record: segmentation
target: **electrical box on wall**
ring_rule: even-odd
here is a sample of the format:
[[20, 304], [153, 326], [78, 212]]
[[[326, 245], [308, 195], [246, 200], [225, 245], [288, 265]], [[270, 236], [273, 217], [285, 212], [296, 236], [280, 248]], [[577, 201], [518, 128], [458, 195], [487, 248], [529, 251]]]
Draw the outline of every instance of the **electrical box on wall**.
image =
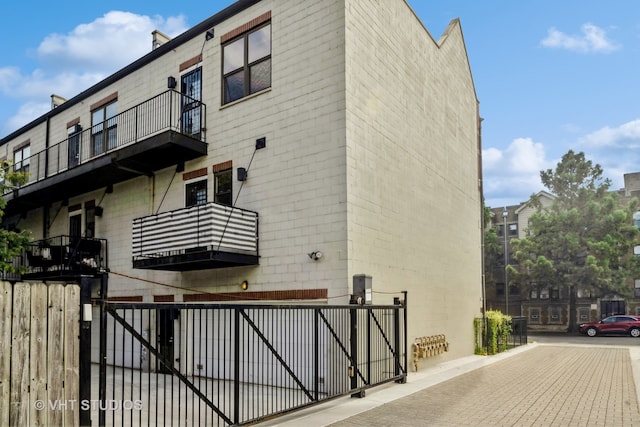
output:
[[353, 296], [357, 299], [360, 304], [372, 304], [372, 277], [364, 274], [358, 275], [353, 275]]

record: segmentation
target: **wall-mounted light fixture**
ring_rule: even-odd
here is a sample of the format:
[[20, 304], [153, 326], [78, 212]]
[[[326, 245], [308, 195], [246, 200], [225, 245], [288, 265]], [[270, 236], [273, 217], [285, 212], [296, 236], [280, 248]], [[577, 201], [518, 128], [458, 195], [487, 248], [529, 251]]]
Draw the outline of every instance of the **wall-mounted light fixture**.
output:
[[171, 76], [170, 75], [167, 79], [167, 87], [170, 89], [175, 89], [177, 86], [177, 82], [175, 77]]
[[214, 36], [214, 29], [211, 29], [206, 32], [205, 37], [206, 41], [211, 40]]
[[256, 150], [261, 149], [266, 147], [266, 137], [263, 137], [256, 139], [256, 144], [255, 146]]
[[247, 290], [248, 288], [248, 282], [249, 281], [245, 280], [241, 283], [241, 289], [243, 290]]
[[323, 254], [321, 251], [314, 251], [310, 253], [308, 253], [309, 258], [315, 261], [317, 261], [322, 258]]

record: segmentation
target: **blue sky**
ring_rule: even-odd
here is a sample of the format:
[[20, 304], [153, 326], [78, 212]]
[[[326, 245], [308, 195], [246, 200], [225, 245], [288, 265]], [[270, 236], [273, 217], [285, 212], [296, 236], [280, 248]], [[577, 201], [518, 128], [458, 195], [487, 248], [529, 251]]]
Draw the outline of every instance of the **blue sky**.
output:
[[[623, 174], [640, 171], [640, 71], [640, 1], [624, 0], [607, 3], [600, 0], [576, 0], [524, 2], [501, 0], [482, 2], [463, 0], [407, 0], [436, 41], [453, 18], [460, 18], [483, 120], [483, 161], [486, 204], [495, 207], [520, 203], [543, 188], [539, 178], [540, 170], [552, 168], [569, 149], [585, 152], [587, 158], [602, 166], [614, 189], [623, 187]], [[158, 29], [174, 37], [234, 2], [229, 0], [203, 2], [147, 1], [137, 0], [79, 3], [63, 0], [50, 8], [36, 7], [29, 3], [11, 2], [4, 6], [0, 36], [5, 40], [0, 68], [0, 138], [42, 114], [50, 108], [50, 97], [53, 93], [70, 98], [148, 52], [151, 46], [151, 31]]]

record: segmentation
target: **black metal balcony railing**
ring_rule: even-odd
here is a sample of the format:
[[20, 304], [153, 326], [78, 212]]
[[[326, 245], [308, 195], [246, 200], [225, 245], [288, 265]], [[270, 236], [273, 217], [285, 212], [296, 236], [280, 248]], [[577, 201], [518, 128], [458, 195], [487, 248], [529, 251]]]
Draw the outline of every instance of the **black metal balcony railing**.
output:
[[138, 268], [181, 271], [258, 264], [258, 213], [215, 203], [199, 205], [135, 219], [133, 220], [132, 237], [133, 267]]
[[68, 236], [57, 236], [49, 238], [31, 242], [21, 258], [22, 278], [37, 278], [44, 279], [48, 278], [69, 277], [80, 275], [92, 275], [108, 271], [108, 251], [106, 239], [72, 237]]
[[206, 108], [203, 103], [173, 90], [168, 90], [86, 130], [79, 127], [68, 138], [13, 165], [13, 167], [27, 173], [27, 183], [3, 195], [8, 202], [6, 215], [21, 213], [36, 206], [42, 206], [142, 176], [151, 176], [154, 172], [207, 154], [207, 145], [204, 141]]
[[127, 110], [107, 120], [105, 129], [104, 122], [85, 130], [80, 130], [66, 139], [30, 156], [17, 166], [28, 171], [28, 179], [27, 184], [38, 181], [75, 167], [159, 133], [170, 130], [191, 136], [195, 139], [202, 140], [206, 105], [201, 102], [174, 91], [169, 90]]

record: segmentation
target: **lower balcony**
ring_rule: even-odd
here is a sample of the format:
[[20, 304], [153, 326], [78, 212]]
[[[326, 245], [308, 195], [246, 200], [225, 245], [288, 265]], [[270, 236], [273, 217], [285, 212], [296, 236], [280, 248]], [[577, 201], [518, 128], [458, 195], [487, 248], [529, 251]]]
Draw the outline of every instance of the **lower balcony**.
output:
[[132, 231], [133, 268], [175, 271], [186, 271], [254, 265], [259, 264], [258, 241], [258, 213], [215, 203], [204, 204], [134, 219]]
[[107, 246], [107, 239], [81, 238], [66, 236], [57, 236], [41, 240], [31, 242], [18, 261], [22, 272], [21, 278], [25, 280], [65, 280], [74, 279], [80, 276], [96, 276], [108, 271]]

